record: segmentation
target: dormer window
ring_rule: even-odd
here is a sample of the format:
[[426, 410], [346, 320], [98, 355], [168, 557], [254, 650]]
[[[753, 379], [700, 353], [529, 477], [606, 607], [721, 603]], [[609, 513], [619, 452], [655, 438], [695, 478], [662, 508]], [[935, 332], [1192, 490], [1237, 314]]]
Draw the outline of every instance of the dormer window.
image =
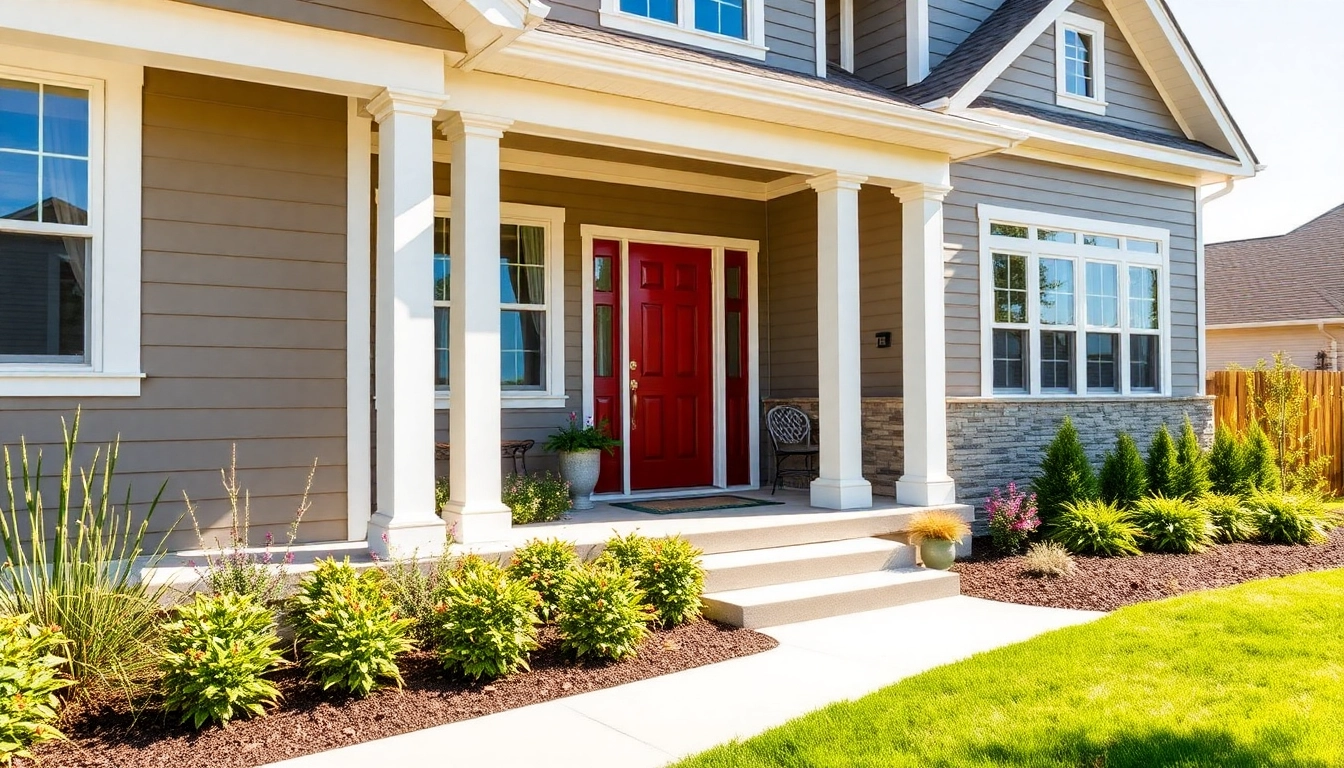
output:
[[602, 0], [600, 17], [602, 26], [652, 37], [763, 61], [767, 50], [764, 44], [764, 0]]
[[1064, 13], [1056, 23], [1056, 53], [1057, 105], [1104, 115], [1106, 110], [1105, 91], [1105, 24], [1101, 21], [1070, 13]]

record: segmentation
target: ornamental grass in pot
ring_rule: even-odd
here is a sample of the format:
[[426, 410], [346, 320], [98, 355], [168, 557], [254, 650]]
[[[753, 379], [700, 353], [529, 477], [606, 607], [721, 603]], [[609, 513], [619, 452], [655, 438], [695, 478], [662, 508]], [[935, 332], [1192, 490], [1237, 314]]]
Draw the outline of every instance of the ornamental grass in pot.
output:
[[591, 495], [599, 479], [602, 451], [613, 453], [622, 443], [610, 436], [609, 424], [605, 420], [596, 424], [590, 416], [581, 427], [576, 414], [570, 413], [568, 424], [551, 435], [544, 446], [545, 450], [559, 453], [561, 475], [570, 485], [574, 509], [579, 510], [593, 509]]
[[910, 541], [919, 547], [920, 559], [926, 567], [938, 570], [948, 570], [955, 560], [955, 548], [971, 531], [966, 522], [957, 514], [941, 510], [918, 513], [912, 518], [908, 532]]

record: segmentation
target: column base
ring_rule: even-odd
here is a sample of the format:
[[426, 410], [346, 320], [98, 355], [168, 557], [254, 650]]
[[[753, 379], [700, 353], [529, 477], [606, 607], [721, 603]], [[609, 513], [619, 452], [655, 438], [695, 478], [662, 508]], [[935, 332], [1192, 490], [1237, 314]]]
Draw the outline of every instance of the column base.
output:
[[389, 559], [415, 556], [419, 558], [434, 557], [440, 554], [450, 543], [444, 521], [437, 518], [407, 520], [396, 518], [389, 514], [378, 512], [370, 519], [367, 538], [370, 551], [380, 558]]
[[926, 478], [903, 476], [896, 484], [896, 497], [899, 504], [914, 506], [935, 506], [956, 503], [955, 483], [950, 477], [936, 478]]
[[477, 507], [468, 509], [463, 503], [449, 501], [445, 507], [443, 519], [452, 535], [452, 540], [457, 543], [468, 544], [476, 544], [506, 541], [512, 525], [512, 512], [506, 505], [486, 508]]
[[862, 478], [843, 480], [819, 478], [810, 483], [810, 506], [824, 509], [841, 510], [864, 509], [872, 506], [872, 488], [870, 483]]

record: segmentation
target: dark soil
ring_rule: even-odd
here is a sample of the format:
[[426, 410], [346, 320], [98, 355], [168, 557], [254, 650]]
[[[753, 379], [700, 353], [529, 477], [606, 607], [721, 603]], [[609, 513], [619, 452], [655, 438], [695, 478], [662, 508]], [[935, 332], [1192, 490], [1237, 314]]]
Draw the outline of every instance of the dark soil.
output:
[[961, 594], [999, 601], [1041, 606], [1103, 611], [1199, 590], [1229, 586], [1255, 579], [1288, 575], [1308, 571], [1344, 568], [1344, 527], [1333, 532], [1328, 543], [1320, 546], [1288, 546], [1243, 543], [1217, 546], [1197, 555], [1150, 554], [1125, 558], [1076, 557], [1077, 573], [1066, 578], [1040, 578], [1023, 574], [1023, 557], [999, 558], [977, 554], [988, 549], [988, 540], [974, 540], [975, 555], [952, 568], [961, 575]]
[[578, 665], [560, 652], [559, 638], [552, 627], [541, 628], [541, 647], [531, 655], [532, 670], [494, 681], [471, 683], [443, 674], [431, 652], [418, 652], [400, 660], [406, 687], [376, 692], [364, 700], [324, 692], [292, 667], [273, 676], [284, 697], [282, 706], [263, 717], [194, 732], [156, 711], [145, 712], [135, 721], [123, 706], [71, 704], [63, 715], [61, 728], [71, 741], [49, 745], [37, 751], [42, 765], [64, 768], [143, 768], [165, 766], [173, 768], [221, 768], [255, 766], [662, 675], [764, 651], [777, 646], [774, 638], [704, 620], [651, 634], [635, 659], [617, 663]]

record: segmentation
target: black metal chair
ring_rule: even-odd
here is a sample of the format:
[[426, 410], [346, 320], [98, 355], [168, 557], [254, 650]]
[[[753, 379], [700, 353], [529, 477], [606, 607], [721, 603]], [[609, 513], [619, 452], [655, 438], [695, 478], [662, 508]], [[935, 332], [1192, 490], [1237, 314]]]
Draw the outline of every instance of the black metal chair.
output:
[[[766, 416], [767, 428], [771, 438], [775, 457], [775, 470], [772, 487], [772, 495], [778, 490], [785, 475], [804, 475], [810, 478], [818, 474], [816, 463], [820, 448], [813, 443], [811, 419], [805, 412], [795, 406], [781, 405], [770, 409]], [[785, 461], [795, 457], [802, 458], [803, 466], [784, 467]]]

